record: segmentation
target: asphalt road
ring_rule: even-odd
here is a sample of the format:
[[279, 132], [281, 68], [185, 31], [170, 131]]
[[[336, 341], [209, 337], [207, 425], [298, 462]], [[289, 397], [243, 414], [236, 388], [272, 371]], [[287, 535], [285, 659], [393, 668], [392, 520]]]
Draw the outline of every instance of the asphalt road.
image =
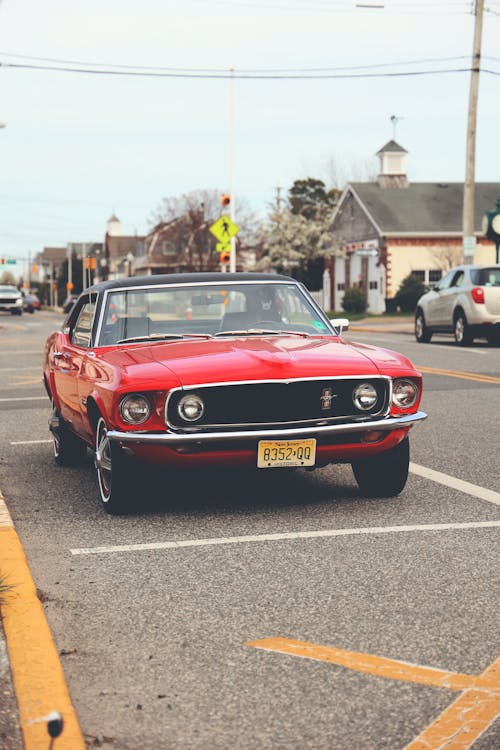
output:
[[[336, 466], [309, 473], [211, 473], [173, 477], [157, 472], [145, 482], [136, 513], [126, 517], [108, 517], [100, 508], [93, 466], [65, 470], [54, 465], [47, 424], [49, 404], [41, 384], [41, 363], [44, 338], [63, 319], [52, 312], [0, 320], [0, 487], [24, 547], [58, 650], [87, 744], [115, 750], [354, 750], [393, 750], [419, 746], [412, 742], [443, 713], [450, 724], [454, 703], [463, 693], [418, 678], [417, 665], [462, 675], [481, 675], [498, 657], [498, 582], [500, 349], [480, 344], [461, 350], [445, 337], [436, 337], [430, 345], [417, 344], [410, 334], [350, 332], [348, 338], [400, 350], [425, 370], [423, 408], [430, 418], [410, 432], [412, 472], [403, 495], [387, 500], [360, 498], [349, 466]], [[499, 721], [471, 742], [475, 750], [493, 750], [500, 747]], [[409, 663], [405, 680], [389, 671], [384, 677], [374, 656]]]

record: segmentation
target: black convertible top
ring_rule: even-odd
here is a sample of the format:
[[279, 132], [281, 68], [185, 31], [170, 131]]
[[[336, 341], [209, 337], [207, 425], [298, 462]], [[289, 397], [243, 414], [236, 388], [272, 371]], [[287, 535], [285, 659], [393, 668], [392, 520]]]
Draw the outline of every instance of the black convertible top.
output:
[[87, 294], [91, 291], [100, 292], [110, 289], [134, 287], [139, 286], [150, 286], [175, 284], [221, 282], [262, 281], [282, 281], [297, 282], [292, 277], [276, 274], [239, 272], [235, 273], [213, 272], [198, 273], [162, 274], [143, 276], [135, 276], [101, 282], [85, 289], [83, 293]]

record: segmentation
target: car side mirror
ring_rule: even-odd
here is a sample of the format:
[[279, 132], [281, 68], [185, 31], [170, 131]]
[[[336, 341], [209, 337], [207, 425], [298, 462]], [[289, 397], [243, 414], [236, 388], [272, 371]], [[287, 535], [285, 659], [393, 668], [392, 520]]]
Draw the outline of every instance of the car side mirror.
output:
[[333, 326], [338, 332], [341, 336], [344, 331], [347, 332], [349, 328], [349, 320], [344, 318], [335, 318], [331, 322]]

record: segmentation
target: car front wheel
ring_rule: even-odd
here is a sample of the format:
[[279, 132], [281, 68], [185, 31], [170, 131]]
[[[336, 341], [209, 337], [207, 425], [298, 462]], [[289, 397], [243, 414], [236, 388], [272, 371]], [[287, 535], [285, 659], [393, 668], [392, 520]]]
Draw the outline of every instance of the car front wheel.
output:
[[117, 444], [109, 439], [107, 435], [107, 427], [104, 419], [100, 416], [96, 429], [95, 467], [96, 467], [101, 500], [106, 512], [113, 515], [126, 513], [130, 509], [133, 497], [133, 491], [134, 485], [132, 473], [132, 464]]
[[85, 442], [72, 433], [63, 420], [58, 415], [55, 409], [53, 409], [51, 421], [51, 430], [53, 437], [53, 445], [54, 457], [57, 464], [61, 466], [77, 466], [83, 464], [85, 460], [87, 452], [87, 446]]
[[427, 343], [431, 341], [432, 336], [432, 332], [430, 332], [426, 325], [424, 315], [422, 311], [418, 310], [415, 317], [415, 337], [418, 343]]
[[455, 317], [454, 326], [454, 332], [455, 342], [460, 346], [467, 346], [473, 343], [473, 338], [465, 314], [460, 310]]
[[409, 468], [409, 441], [407, 436], [397, 446], [386, 452], [352, 463], [352, 469], [360, 490], [364, 496], [377, 497], [392, 497], [398, 495], [404, 488], [407, 481]]

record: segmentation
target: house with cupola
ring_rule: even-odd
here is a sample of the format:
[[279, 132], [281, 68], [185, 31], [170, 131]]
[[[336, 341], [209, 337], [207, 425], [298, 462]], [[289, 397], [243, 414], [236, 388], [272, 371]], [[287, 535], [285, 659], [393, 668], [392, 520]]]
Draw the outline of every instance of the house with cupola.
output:
[[[325, 278], [329, 299], [324, 301], [325, 307], [340, 310], [345, 290], [354, 285], [362, 289], [368, 302], [368, 311], [374, 313], [389, 311], [395, 307], [394, 298], [403, 279], [411, 273], [427, 284], [437, 282], [448, 268], [463, 262], [463, 182], [412, 182], [407, 175], [407, 150], [392, 139], [377, 154], [379, 161], [379, 175], [375, 181], [348, 183], [332, 215], [333, 252], [327, 263]], [[493, 208], [500, 193], [500, 183], [477, 182], [475, 186], [474, 232], [476, 239], [475, 252], [467, 261], [481, 263], [495, 263], [495, 245], [482, 234], [482, 220], [485, 213]]]

